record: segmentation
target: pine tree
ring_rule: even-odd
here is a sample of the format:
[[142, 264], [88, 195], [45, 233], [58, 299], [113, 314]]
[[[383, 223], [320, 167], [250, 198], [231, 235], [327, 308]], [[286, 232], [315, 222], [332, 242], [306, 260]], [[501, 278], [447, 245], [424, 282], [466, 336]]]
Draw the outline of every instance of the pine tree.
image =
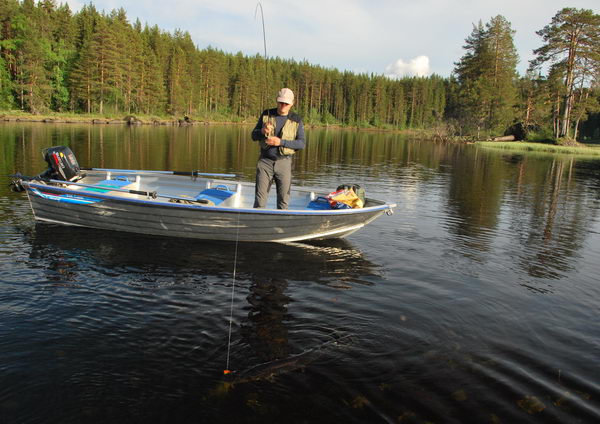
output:
[[14, 88], [13, 82], [17, 74], [17, 65], [18, 46], [23, 42], [19, 38], [19, 34], [22, 36], [26, 20], [24, 15], [20, 12], [20, 6], [17, 0], [0, 1], [0, 58], [2, 58], [8, 74], [9, 81], [5, 81], [3, 86], [5, 90], [9, 87]]
[[112, 27], [105, 17], [97, 22], [89, 47], [90, 58], [95, 67], [94, 82], [95, 93], [98, 104], [98, 113], [103, 114], [105, 105], [112, 100], [113, 105], [118, 94], [116, 84], [118, 81], [118, 65], [117, 61], [118, 57], [116, 38]]
[[392, 87], [390, 94], [391, 99], [390, 104], [392, 112], [391, 114], [390, 123], [397, 128], [404, 129], [406, 124], [406, 119], [404, 99], [405, 98], [404, 91], [404, 85], [399, 82], [395, 82]]
[[503, 16], [497, 15], [486, 25], [487, 41], [493, 66], [487, 77], [491, 88], [488, 117], [488, 127], [493, 131], [502, 131], [510, 125], [514, 118], [514, 106], [516, 99], [516, 66], [518, 62], [518, 56], [514, 45], [513, 38], [515, 32], [511, 28], [510, 24]]
[[481, 22], [473, 30], [470, 36], [466, 39], [465, 54], [457, 64], [454, 71], [459, 85], [459, 102], [462, 106], [454, 115], [468, 128], [476, 127], [479, 137], [479, 131], [483, 130], [489, 133], [496, 132], [503, 132], [511, 123], [514, 117], [513, 110], [516, 93], [516, 66], [518, 59], [513, 41], [514, 32], [505, 18], [499, 15], [495, 17], [484, 27]]
[[161, 114], [165, 112], [166, 99], [166, 91], [164, 81], [164, 76], [155, 53], [151, 49], [147, 48], [147, 53], [144, 57], [145, 81], [142, 85], [145, 89], [142, 98], [143, 110], [148, 114], [155, 112]]
[[110, 94], [109, 102], [115, 113], [123, 110], [130, 114], [132, 94], [137, 76], [137, 71], [133, 66], [134, 57], [139, 56], [140, 50], [132, 37], [133, 30], [127, 19], [125, 10], [122, 8], [111, 12], [108, 20], [114, 41], [113, 55], [114, 55], [112, 70], [114, 89]]
[[0, 55], [0, 110], [4, 110], [9, 109], [13, 106], [13, 97], [12, 93], [13, 85], [7, 68], [6, 67], [4, 59]]
[[552, 99], [550, 83], [540, 75], [531, 71], [518, 81], [518, 94], [519, 98], [518, 105], [518, 119], [521, 124], [524, 135], [531, 131], [542, 131], [547, 125], [548, 117], [551, 116]]
[[477, 136], [484, 125], [485, 117], [485, 110], [487, 109], [486, 100], [482, 88], [483, 71], [489, 61], [489, 54], [485, 40], [485, 30], [481, 21], [478, 25], [473, 27], [471, 35], [466, 40], [466, 44], [462, 47], [466, 50], [465, 54], [456, 65], [454, 71], [458, 85], [457, 98], [457, 103], [459, 106], [454, 112], [454, 116], [463, 128], [467, 131], [477, 128]]
[[185, 114], [189, 113], [187, 98], [191, 88], [191, 82], [189, 76], [189, 70], [187, 64], [187, 57], [182, 47], [174, 46], [169, 60], [168, 77], [168, 112], [173, 115]]
[[162, 54], [166, 49], [166, 38], [160, 31], [157, 26], [150, 28], [147, 25], [141, 33], [143, 48], [143, 66], [141, 70], [138, 102], [144, 112], [148, 114], [153, 113], [161, 114], [165, 112], [166, 106], [165, 66], [160, 59], [167, 56]]
[[115, 110], [120, 97], [120, 85], [121, 85], [118, 48], [114, 28], [108, 17], [97, 14], [90, 5], [90, 9], [86, 9], [84, 15], [79, 22], [79, 32], [78, 43], [82, 43], [79, 47], [77, 57], [74, 63], [69, 84], [74, 90], [74, 98], [83, 103], [85, 110], [89, 113], [96, 111], [103, 115], [106, 105], [111, 105]]
[[46, 1], [46, 6], [44, 7], [46, 24], [48, 29], [45, 36], [49, 41], [49, 45], [48, 58], [46, 66], [49, 72], [52, 92], [50, 102], [50, 107], [56, 111], [64, 111], [70, 109], [70, 96], [68, 83], [69, 75], [75, 56], [75, 22], [69, 8], [66, 4], [56, 8], [53, 1]]
[[87, 114], [91, 113], [96, 97], [96, 70], [93, 53], [90, 46], [91, 42], [86, 43], [88, 44], [84, 44], [80, 50], [78, 59], [76, 60], [70, 75], [71, 96], [73, 101], [76, 102], [78, 107], [82, 107]]
[[568, 8], [564, 8], [555, 15], [550, 24], [536, 32], [544, 40], [544, 45], [534, 51], [535, 59], [531, 61], [531, 69], [537, 69], [542, 65], [549, 62], [554, 65], [554, 70], [563, 70], [563, 78], [564, 90], [560, 106], [560, 119], [555, 135], [559, 137], [570, 137], [572, 129], [572, 116], [578, 94], [576, 93], [578, 84], [581, 88], [585, 88], [598, 75], [586, 71], [590, 69], [598, 69], [600, 65], [600, 15], [596, 14], [591, 10]]
[[88, 44], [89, 44], [95, 31], [96, 24], [100, 19], [100, 13], [95, 8], [91, 2], [87, 5], [84, 5], [80, 11], [74, 16], [75, 36], [75, 47], [78, 52]]
[[18, 45], [16, 86], [20, 94], [20, 100], [21, 108], [35, 114], [46, 111], [50, 103], [51, 89], [49, 78], [49, 73], [46, 66], [50, 50], [48, 41], [44, 33], [46, 29], [40, 12], [31, 0], [27, 0], [23, 2], [22, 8], [26, 23], [21, 26], [22, 40]]

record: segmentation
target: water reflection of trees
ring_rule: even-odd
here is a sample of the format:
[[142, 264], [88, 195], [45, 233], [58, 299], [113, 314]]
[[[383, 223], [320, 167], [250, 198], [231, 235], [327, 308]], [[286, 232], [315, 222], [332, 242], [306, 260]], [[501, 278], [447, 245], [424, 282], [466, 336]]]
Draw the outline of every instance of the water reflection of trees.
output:
[[531, 184], [525, 187], [520, 186], [513, 194], [513, 201], [525, 210], [514, 209], [513, 215], [528, 213], [528, 219], [514, 219], [514, 235], [518, 240], [522, 250], [519, 260], [520, 265], [531, 277], [546, 278], [558, 278], [575, 267], [577, 258], [580, 254], [587, 236], [589, 223], [597, 218], [597, 208], [592, 204], [594, 197], [585, 181], [575, 178], [576, 164], [573, 159], [555, 159], [545, 161], [547, 166], [541, 169], [533, 167], [534, 177], [543, 179], [543, 184]]
[[[579, 165], [574, 160], [548, 156], [515, 155], [484, 150], [469, 146], [456, 146], [409, 139], [398, 133], [372, 132], [308, 128], [307, 132], [308, 148], [297, 155], [295, 162], [295, 180], [297, 184], [320, 185], [350, 179], [384, 187], [387, 193], [411, 192], [421, 196], [424, 187], [437, 189], [446, 194], [445, 227], [450, 235], [453, 251], [480, 263], [486, 262], [499, 238], [510, 240], [509, 256], [532, 278], [556, 278], [573, 267], [574, 259], [585, 242], [587, 223], [596, 218], [597, 208], [589, 203], [598, 198], [597, 189], [585, 182], [598, 177], [597, 167], [587, 174], [574, 177]], [[3, 152], [2, 167], [8, 173], [19, 171], [28, 174], [35, 174], [45, 167], [41, 154], [42, 149], [51, 145], [64, 144], [71, 146], [83, 166], [121, 168], [188, 170], [198, 169], [216, 172], [236, 172], [248, 180], [253, 180], [258, 146], [248, 138], [252, 126], [206, 126], [184, 127], [153, 126], [20, 124], [4, 124], [0, 133]]]
[[4, 124], [0, 133], [2, 138], [5, 166], [12, 172], [18, 171], [29, 174], [36, 173], [45, 166], [41, 153], [42, 149], [55, 145], [68, 145], [75, 153], [81, 165], [87, 167], [105, 167], [131, 169], [182, 170], [200, 169], [217, 172], [238, 172], [254, 167], [257, 155], [256, 144], [249, 141], [249, 128], [238, 126], [233, 127], [215, 126], [182, 127], [172, 126], [146, 126], [132, 127], [121, 125], [39, 124], [26, 123], [22, 124]]
[[[6, 165], [11, 167], [11, 172], [36, 173], [45, 166], [41, 153], [42, 149], [54, 145], [63, 144], [71, 146], [82, 166], [133, 169], [180, 170], [199, 169], [216, 172], [235, 172], [252, 180], [259, 151], [256, 143], [250, 140], [251, 126], [219, 126], [205, 125], [192, 127], [103, 125], [10, 123], [5, 125], [0, 132], [4, 143]], [[399, 133], [370, 132], [347, 130], [307, 129], [308, 148], [298, 153], [295, 159], [295, 177], [300, 180], [330, 173], [364, 172], [372, 180], [383, 180], [395, 175], [404, 167], [425, 167], [435, 170], [447, 152], [447, 146], [416, 140], [407, 141], [407, 137]]]
[[[597, 208], [592, 205], [594, 196], [585, 180], [575, 178], [576, 163], [574, 159], [531, 157], [524, 155], [511, 155], [481, 152], [474, 149], [471, 153], [450, 158], [453, 169], [449, 188], [448, 203], [451, 213], [447, 215], [447, 227], [453, 238], [456, 249], [472, 259], [485, 262], [493, 253], [493, 244], [501, 237], [509, 240], [508, 254], [527, 275], [540, 279], [557, 279], [574, 267], [587, 235], [588, 224], [597, 218]], [[505, 221], [508, 226], [506, 230], [502, 225]], [[522, 282], [530, 287], [532, 283]], [[505, 213], [508, 218], [500, 218]]]
[[495, 160], [493, 156], [479, 155], [478, 150], [470, 149], [469, 150], [455, 151], [449, 159], [452, 168], [448, 191], [448, 204], [450, 211], [446, 225], [448, 231], [456, 236], [452, 241], [459, 246], [458, 250], [465, 255], [480, 261], [486, 260], [477, 253], [488, 254], [493, 239], [494, 233], [498, 225], [500, 209], [502, 205], [504, 166], [503, 161]]

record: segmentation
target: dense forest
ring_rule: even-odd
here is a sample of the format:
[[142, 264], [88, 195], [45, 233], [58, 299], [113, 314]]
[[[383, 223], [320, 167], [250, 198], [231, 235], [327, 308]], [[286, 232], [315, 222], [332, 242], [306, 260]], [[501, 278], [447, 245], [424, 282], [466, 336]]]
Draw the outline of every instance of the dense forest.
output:
[[513, 42], [514, 32], [505, 17], [496, 16], [487, 23], [475, 25], [465, 41], [463, 57], [457, 59], [452, 75], [447, 78], [436, 76], [392, 79], [382, 75], [352, 73], [282, 58], [251, 57], [195, 46], [189, 34], [182, 31], [166, 32], [155, 26], [142, 25], [140, 21], [130, 23], [123, 9], [100, 13], [91, 3], [76, 13], [52, 0], [0, 0], [0, 110], [20, 110], [35, 114], [54, 112], [165, 116], [189, 116], [195, 119], [253, 121], [260, 110], [272, 104], [277, 88], [288, 86], [296, 92], [296, 107], [307, 123], [407, 129], [431, 129], [444, 134], [484, 137], [515, 133], [521, 136], [556, 138], [600, 138], [600, 16], [588, 10], [566, 8], [558, 12], [547, 26], [538, 31], [540, 45], [526, 75], [519, 76], [516, 69], [519, 58]]

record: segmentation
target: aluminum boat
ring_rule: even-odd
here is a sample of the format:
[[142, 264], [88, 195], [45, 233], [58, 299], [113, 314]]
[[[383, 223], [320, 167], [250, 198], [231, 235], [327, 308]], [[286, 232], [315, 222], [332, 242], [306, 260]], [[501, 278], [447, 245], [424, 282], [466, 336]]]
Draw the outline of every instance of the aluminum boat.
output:
[[384, 213], [391, 214], [396, 205], [366, 197], [363, 208], [331, 209], [326, 199], [328, 194], [305, 188], [292, 188], [288, 210], [276, 210], [274, 193], [265, 209], [253, 208], [255, 188], [253, 183], [232, 180], [233, 175], [189, 172], [157, 171], [95, 168], [77, 171], [74, 178], [61, 178], [58, 173], [48, 173], [35, 177], [14, 176], [13, 184], [26, 191], [35, 219], [43, 222], [145, 234], [198, 239], [264, 242], [286, 242], [344, 237], [362, 228]]

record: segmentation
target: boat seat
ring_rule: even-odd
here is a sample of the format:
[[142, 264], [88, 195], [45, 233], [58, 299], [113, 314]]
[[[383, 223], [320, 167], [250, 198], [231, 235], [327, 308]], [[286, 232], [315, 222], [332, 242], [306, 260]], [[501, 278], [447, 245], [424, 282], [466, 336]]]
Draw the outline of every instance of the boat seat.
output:
[[236, 192], [230, 190], [228, 186], [222, 184], [214, 187], [205, 189], [200, 192], [195, 198], [195, 200], [205, 200], [209, 201], [211, 205], [218, 205], [222, 203], [232, 197]]
[[99, 188], [88, 188], [85, 190], [90, 191], [104, 193], [111, 191], [109, 190], [105, 190], [100, 187], [113, 188], [124, 188], [128, 186], [134, 182], [129, 180], [127, 176], [116, 176], [110, 179], [105, 179], [93, 185]]

